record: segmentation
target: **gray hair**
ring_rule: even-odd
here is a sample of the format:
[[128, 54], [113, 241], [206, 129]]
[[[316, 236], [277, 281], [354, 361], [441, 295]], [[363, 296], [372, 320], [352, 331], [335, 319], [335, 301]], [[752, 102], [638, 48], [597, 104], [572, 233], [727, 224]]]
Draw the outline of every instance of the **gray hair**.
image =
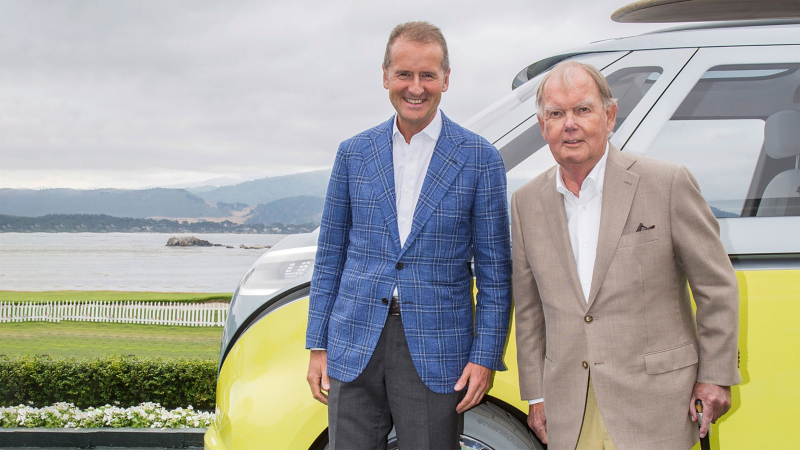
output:
[[562, 85], [570, 89], [575, 89], [576, 87], [573, 80], [574, 70], [582, 70], [591, 76], [598, 88], [604, 109], [608, 111], [612, 106], [616, 104], [616, 100], [612, 96], [611, 88], [606, 79], [599, 70], [592, 65], [572, 60], [560, 62], [546, 74], [537, 89], [535, 101], [538, 116], [543, 117], [544, 99], [544, 91], [549, 80], [553, 77], [557, 77]]
[[449, 55], [446, 41], [440, 29], [431, 23], [424, 21], [415, 21], [397, 25], [391, 32], [386, 46], [383, 64], [384, 69], [389, 69], [391, 62], [391, 48], [397, 39], [402, 38], [410, 42], [425, 44], [438, 43], [442, 50], [442, 59], [441, 63], [442, 69], [446, 72], [450, 69], [449, 60]]

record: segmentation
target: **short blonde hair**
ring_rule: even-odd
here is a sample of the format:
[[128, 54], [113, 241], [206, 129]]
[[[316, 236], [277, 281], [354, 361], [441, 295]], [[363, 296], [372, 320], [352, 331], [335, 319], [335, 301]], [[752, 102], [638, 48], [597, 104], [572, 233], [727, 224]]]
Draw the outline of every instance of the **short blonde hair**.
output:
[[616, 104], [616, 100], [612, 96], [611, 88], [606, 79], [598, 69], [591, 65], [577, 61], [572, 60], [561, 62], [551, 69], [544, 77], [537, 89], [535, 101], [536, 103], [537, 114], [541, 117], [543, 115], [544, 101], [544, 91], [549, 80], [553, 77], [557, 77], [562, 85], [570, 89], [575, 89], [575, 85], [572, 79], [576, 70], [582, 70], [591, 76], [598, 88], [604, 109], [608, 111], [612, 106]]

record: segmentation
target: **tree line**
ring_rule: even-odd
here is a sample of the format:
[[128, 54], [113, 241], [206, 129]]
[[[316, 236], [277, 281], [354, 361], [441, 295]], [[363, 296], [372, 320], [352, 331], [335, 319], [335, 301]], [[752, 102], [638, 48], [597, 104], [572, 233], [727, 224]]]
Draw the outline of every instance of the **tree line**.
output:
[[81, 214], [52, 214], [36, 217], [0, 215], [0, 232], [20, 232], [24, 233], [37, 232], [87, 232], [100, 233], [117, 232], [140, 233], [144, 232], [163, 233], [228, 233], [251, 234], [290, 234], [311, 232], [319, 225], [315, 223], [291, 224], [276, 223], [266, 224], [261, 223], [239, 224], [227, 220], [219, 222], [202, 221], [194, 222], [164, 219], [152, 219], [117, 217], [101, 214], [97, 215]]

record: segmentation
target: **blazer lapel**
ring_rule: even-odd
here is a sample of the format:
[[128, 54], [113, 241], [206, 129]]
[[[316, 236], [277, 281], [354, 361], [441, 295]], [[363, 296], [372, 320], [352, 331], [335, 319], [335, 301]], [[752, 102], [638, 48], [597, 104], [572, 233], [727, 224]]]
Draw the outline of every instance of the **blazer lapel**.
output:
[[612, 260], [624, 227], [627, 221], [638, 184], [639, 180], [639, 175], [627, 170], [636, 162], [635, 156], [622, 152], [612, 145], [609, 145], [609, 152], [603, 186], [603, 194], [600, 227], [591, 287], [588, 302], [590, 308], [597, 295], [606, 275]]
[[396, 250], [400, 250], [400, 243], [397, 219], [395, 185], [393, 165], [393, 146], [392, 135], [394, 115], [379, 131], [374, 137], [370, 147], [371, 153], [365, 162], [367, 167], [367, 175], [371, 177], [371, 186], [384, 217], [391, 237], [395, 244]]
[[563, 196], [556, 189], [557, 166], [551, 169], [547, 176], [548, 180], [540, 192], [539, 198], [548, 223], [548, 228], [565, 272], [570, 280], [577, 299], [579, 300], [582, 308], [586, 310], [587, 306], [582, 288], [581, 288], [573, 251], [570, 240]]
[[401, 252], [401, 256], [408, 249], [438, 206], [466, 162], [469, 154], [459, 146], [465, 138], [456, 125], [442, 113], [442, 129], [431, 159], [416, 207], [410, 233]]

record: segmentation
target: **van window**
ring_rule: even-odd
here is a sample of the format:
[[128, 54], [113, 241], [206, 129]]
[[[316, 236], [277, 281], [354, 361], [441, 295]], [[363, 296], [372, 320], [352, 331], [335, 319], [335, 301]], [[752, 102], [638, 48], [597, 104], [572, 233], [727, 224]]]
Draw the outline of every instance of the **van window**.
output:
[[752, 64], [748, 65], [729, 65], [713, 67], [702, 76], [661, 131], [646, 155], [683, 164], [694, 174], [706, 199], [716, 217], [800, 216], [800, 64]]
[[[662, 67], [628, 67], [612, 73], [606, 77], [612, 91], [612, 96], [617, 99], [618, 107], [617, 119], [614, 130], [618, 129], [663, 72]], [[520, 137], [519, 142], [515, 142], [514, 145], [525, 145], [533, 154], [507, 173], [509, 196], [521, 186], [550, 167], [556, 164], [549, 149], [545, 148], [547, 144], [543, 137], [538, 123], [524, 132]]]

